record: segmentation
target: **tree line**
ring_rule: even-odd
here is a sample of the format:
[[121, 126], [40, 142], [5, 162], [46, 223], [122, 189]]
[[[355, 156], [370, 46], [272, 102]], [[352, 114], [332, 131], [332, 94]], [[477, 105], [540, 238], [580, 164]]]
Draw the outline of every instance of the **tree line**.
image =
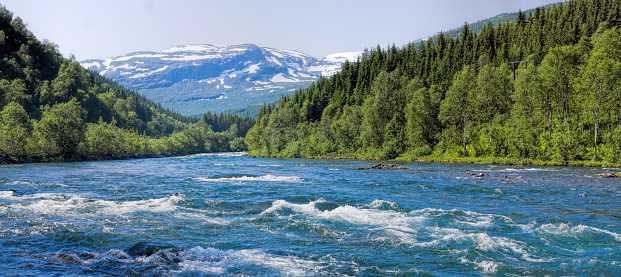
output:
[[345, 63], [341, 72], [329, 78], [321, 78], [310, 86], [261, 109], [257, 123], [245, 136], [253, 156], [310, 157], [325, 156], [377, 159], [432, 157], [497, 157], [525, 161], [532, 160], [557, 162], [594, 160], [618, 165], [621, 158], [621, 0], [573, 0], [544, 8], [537, 8], [527, 14], [520, 11], [515, 21], [495, 24], [490, 23], [474, 34], [465, 23], [459, 36], [451, 37], [440, 33], [424, 42], [408, 44], [402, 48], [392, 47], [368, 50], [356, 61]]
[[242, 138], [254, 123], [254, 119], [239, 116], [206, 114], [203, 118], [187, 117], [165, 108], [137, 93], [127, 89], [115, 82], [83, 68], [72, 58], [66, 59], [57, 51], [57, 46], [49, 42], [40, 42], [27, 28], [25, 22], [0, 5], [0, 162], [23, 162], [70, 161], [96, 159], [115, 159], [134, 156], [177, 155], [204, 152], [227, 151], [240, 151], [247, 148]]

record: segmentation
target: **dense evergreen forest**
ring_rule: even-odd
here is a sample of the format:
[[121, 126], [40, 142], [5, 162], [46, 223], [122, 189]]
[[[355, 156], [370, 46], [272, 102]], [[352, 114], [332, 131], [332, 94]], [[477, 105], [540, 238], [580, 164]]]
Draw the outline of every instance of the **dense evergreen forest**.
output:
[[478, 33], [473, 33], [466, 24], [458, 37], [452, 38], [441, 33], [422, 43], [384, 49], [367, 50], [358, 61], [345, 63], [341, 72], [329, 78], [322, 78], [308, 88], [282, 98], [277, 104], [263, 106], [256, 125], [246, 135], [252, 155], [286, 157], [338, 157], [372, 159], [399, 159], [458, 160], [527, 163], [534, 162], [564, 164], [572, 162], [621, 165], [621, 0], [572, 0], [526, 13], [520, 11], [516, 21], [497, 25], [490, 22]]
[[239, 151], [247, 148], [242, 138], [254, 124], [254, 120], [246, 117], [206, 114], [201, 118], [190, 118], [166, 109], [131, 90], [126, 89], [115, 82], [83, 69], [73, 58], [67, 59], [60, 55], [56, 46], [48, 42], [40, 42], [26, 27], [24, 22], [0, 5], [0, 163], [14, 162], [69, 161], [96, 159], [115, 159], [136, 156], [175, 155], [203, 152], [226, 151]]
[[[517, 21], [518, 15], [522, 14], [523, 15], [536, 12], [534, 8], [523, 12], [521, 10], [517, 12], [511, 13], [503, 13], [487, 19], [477, 21], [473, 23], [467, 23], [469, 30], [473, 33], [480, 33], [484, 27], [485, 27], [491, 22], [496, 27], [502, 24], [506, 24], [513, 21]], [[457, 37], [461, 35], [462, 28], [456, 28], [443, 32], [443, 36]], [[545, 9], [556, 4], [549, 4], [538, 9]]]

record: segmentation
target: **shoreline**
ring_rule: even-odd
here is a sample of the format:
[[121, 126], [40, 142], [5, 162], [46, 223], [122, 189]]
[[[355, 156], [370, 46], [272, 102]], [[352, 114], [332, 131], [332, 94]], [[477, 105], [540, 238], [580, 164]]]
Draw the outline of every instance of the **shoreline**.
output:
[[321, 156], [305, 157], [301, 156], [285, 157], [258, 155], [253, 154], [251, 152], [244, 156], [256, 158], [271, 158], [325, 160], [341, 160], [346, 159], [364, 161], [384, 161], [407, 162], [424, 162], [447, 163], [476, 164], [493, 164], [513, 166], [525, 166], [529, 165], [534, 166], [553, 166], [607, 168], [621, 168], [621, 164], [612, 164], [601, 161], [566, 161], [560, 162], [532, 160], [521, 160], [509, 158], [491, 157], [448, 157], [426, 156], [422, 156], [414, 158], [401, 156], [394, 159], [383, 160], [375, 157], [371, 157], [367, 158], [359, 156]]
[[[177, 157], [198, 154], [203, 154], [201, 151], [196, 153], [178, 154], [174, 153], [164, 154], [138, 154], [128, 155], [116, 157], [80, 157], [79, 159], [65, 160], [42, 159], [22, 160], [13, 161], [0, 157], [0, 166], [7, 165], [29, 164], [44, 163], [62, 163], [99, 161], [131, 160], [140, 159], [153, 159], [158, 158]], [[218, 152], [204, 152], [207, 153], [220, 153]]]
[[[513, 166], [556, 166], [575, 167], [612, 168], [621, 169], [621, 164], [612, 164], [601, 161], [566, 161], [562, 162], [531, 160], [521, 160], [509, 158], [491, 157], [445, 157], [429, 156], [411, 157], [401, 156], [391, 159], [386, 160], [375, 157], [351, 156], [317, 156], [307, 157], [298, 155], [294, 156], [285, 157], [261, 155], [256, 155], [251, 152], [247, 152], [241, 156], [255, 158], [299, 159], [320, 160], [346, 160], [369, 161], [415, 162], [453, 163], [462, 164], [493, 164]], [[13, 161], [0, 157], [0, 166], [7, 165], [41, 163], [70, 162], [107, 161], [122, 160], [145, 159], [173, 157], [177, 157], [197, 154], [214, 153], [227, 153], [225, 152], [198, 152], [179, 154], [175, 153], [161, 154], [136, 154], [117, 157], [81, 157], [77, 159], [63, 161], [59, 160], [34, 159]]]

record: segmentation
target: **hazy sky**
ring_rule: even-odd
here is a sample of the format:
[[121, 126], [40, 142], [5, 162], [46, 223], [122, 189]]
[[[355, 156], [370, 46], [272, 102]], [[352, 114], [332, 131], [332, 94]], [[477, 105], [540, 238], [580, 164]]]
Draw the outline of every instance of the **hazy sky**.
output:
[[98, 58], [102, 59], [138, 51], [155, 51], [182, 44], [204, 44], [227, 45], [251, 43], [266, 47], [300, 51], [319, 58], [331, 53], [357, 51], [378, 46], [384, 47], [393, 43], [400, 47], [416, 39], [428, 37], [440, 31], [463, 26], [464, 22], [473, 22], [503, 13], [529, 9], [561, 0], [434, 0], [417, 1], [395, 0], [308, 0], [304, 1], [288, 0], [122, 0], [0, 0], [4, 6], [22, 19], [39, 40], [46, 39], [58, 45], [61, 53], [67, 57], [73, 53], [78, 60]]

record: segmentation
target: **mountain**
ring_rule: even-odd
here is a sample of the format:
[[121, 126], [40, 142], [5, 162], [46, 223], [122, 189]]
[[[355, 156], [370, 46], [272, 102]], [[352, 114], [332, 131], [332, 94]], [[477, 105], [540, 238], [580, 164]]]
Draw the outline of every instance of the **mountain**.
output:
[[298, 89], [306, 87], [321, 76], [331, 76], [340, 70], [342, 63], [347, 59], [355, 61], [362, 52], [354, 52], [331, 54], [319, 60], [301, 52], [262, 47], [252, 44], [246, 44], [230, 46], [205, 45], [182, 45], [154, 52], [137, 52], [104, 60], [86, 60], [81, 62], [82, 66], [118, 82], [167, 107], [186, 115], [198, 115], [208, 111], [218, 112], [276, 101], [284, 94], [290, 94]]

